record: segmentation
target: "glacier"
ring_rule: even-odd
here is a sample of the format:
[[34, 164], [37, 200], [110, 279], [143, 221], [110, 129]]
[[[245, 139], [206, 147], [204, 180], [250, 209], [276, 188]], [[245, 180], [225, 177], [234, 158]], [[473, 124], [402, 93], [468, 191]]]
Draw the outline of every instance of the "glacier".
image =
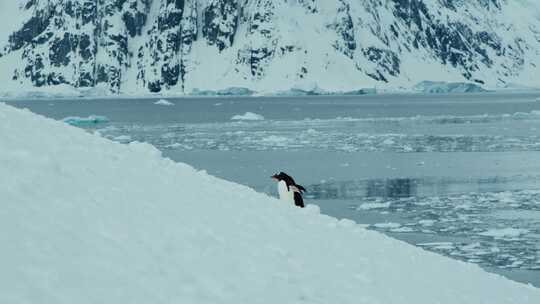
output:
[[239, 95], [297, 93], [297, 88], [315, 88], [321, 92], [357, 92], [364, 88], [380, 92], [412, 89], [414, 85], [424, 80], [473, 84], [489, 89], [504, 88], [511, 85], [537, 88], [540, 56], [540, 5], [537, 1], [485, 0], [458, 1], [438, 0], [390, 0], [386, 1], [320, 0], [112, 0], [13, 0], [0, 3], [0, 18], [6, 21], [0, 33], [1, 94], [9, 96], [19, 96], [20, 92], [81, 92], [138, 95], [151, 93], [181, 95], [213, 95], [218, 93]]

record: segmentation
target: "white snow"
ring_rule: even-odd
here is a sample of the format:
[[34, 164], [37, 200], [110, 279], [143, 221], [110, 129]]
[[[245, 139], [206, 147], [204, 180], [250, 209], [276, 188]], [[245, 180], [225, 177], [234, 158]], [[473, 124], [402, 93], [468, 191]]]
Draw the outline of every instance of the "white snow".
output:
[[162, 157], [160, 151], [145, 143], [120, 144], [53, 120], [0, 104], [0, 243], [0, 303], [81, 304], [102, 303], [311, 303], [458, 304], [462, 303], [519, 304], [540, 303], [540, 290], [484, 271], [477, 266], [444, 257], [365, 229], [349, 220], [340, 220], [320, 214], [318, 208], [297, 208], [243, 186], [216, 178], [188, 166]]
[[231, 120], [239, 120], [254, 121], [258, 121], [266, 119], [262, 115], [251, 112], [246, 112], [245, 114], [241, 115], [233, 115], [235, 116], [231, 117]]
[[175, 105], [175, 104], [165, 99], [161, 99], [153, 103], [156, 105], [171, 106]]
[[479, 235], [492, 237], [497, 238], [513, 238], [518, 237], [524, 234], [527, 234], [529, 231], [525, 229], [509, 228], [504, 228], [500, 229], [491, 229], [481, 233], [479, 233]]

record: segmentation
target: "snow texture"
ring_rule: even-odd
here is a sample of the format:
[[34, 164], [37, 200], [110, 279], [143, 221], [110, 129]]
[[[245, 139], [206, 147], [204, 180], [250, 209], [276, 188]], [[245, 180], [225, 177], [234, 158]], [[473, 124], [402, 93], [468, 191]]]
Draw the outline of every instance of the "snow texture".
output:
[[0, 270], [0, 303], [82, 304], [103, 303], [336, 303], [495, 304], [531, 304], [540, 302], [540, 290], [484, 271], [477, 266], [440, 256], [366, 229], [349, 220], [339, 220], [320, 214], [317, 207], [297, 208], [243, 186], [210, 176], [189, 166], [163, 158], [157, 149], [145, 143], [119, 144], [60, 122], [0, 104], [0, 196], [2, 200], [0, 211]]

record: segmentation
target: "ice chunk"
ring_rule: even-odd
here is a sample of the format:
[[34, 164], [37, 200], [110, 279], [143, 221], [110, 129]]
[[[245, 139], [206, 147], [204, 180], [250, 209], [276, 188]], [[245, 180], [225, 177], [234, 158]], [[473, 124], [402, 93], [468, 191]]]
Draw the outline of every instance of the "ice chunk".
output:
[[433, 226], [435, 222], [435, 220], [420, 220], [418, 223], [423, 226]]
[[365, 203], [358, 206], [357, 210], [365, 210], [378, 209], [382, 209], [389, 208], [391, 204], [390, 202], [385, 202], [387, 203]]
[[108, 122], [109, 120], [108, 118], [104, 116], [95, 115], [91, 115], [87, 117], [83, 117], [73, 116], [67, 117], [62, 120], [64, 122], [71, 125], [80, 125], [95, 124]]
[[398, 228], [394, 228], [390, 230], [391, 232], [402, 233], [414, 232], [414, 229], [413, 229], [409, 227], [400, 227]]
[[398, 223], [386, 222], [388, 223], [377, 223], [373, 225], [373, 226], [377, 228], [390, 229], [396, 229], [401, 227], [402, 226]]
[[171, 102], [164, 99], [161, 99], [153, 103], [156, 105], [170, 106], [174, 106], [175, 104]]
[[262, 115], [251, 112], [246, 112], [245, 114], [241, 115], [236, 115], [232, 117], [231, 116], [231, 120], [239, 120], [254, 121], [258, 121], [266, 119]]
[[501, 229], [491, 229], [481, 233], [479, 233], [479, 235], [497, 238], [509, 238], [518, 237], [529, 232], [529, 231], [525, 229], [509, 228], [505, 228]]

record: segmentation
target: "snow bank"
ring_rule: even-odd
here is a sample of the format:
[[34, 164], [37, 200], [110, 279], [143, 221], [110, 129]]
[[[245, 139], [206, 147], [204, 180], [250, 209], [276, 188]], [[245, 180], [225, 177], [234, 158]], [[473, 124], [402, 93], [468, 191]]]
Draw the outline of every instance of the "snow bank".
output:
[[413, 89], [422, 93], [469, 93], [484, 92], [488, 91], [476, 84], [471, 83], [455, 82], [446, 82], [426, 81], [422, 81], [414, 86]]
[[245, 114], [241, 115], [236, 115], [232, 117], [231, 116], [231, 120], [239, 120], [258, 121], [266, 119], [262, 115], [250, 112], [246, 112]]
[[104, 116], [95, 115], [91, 115], [87, 117], [83, 117], [73, 116], [67, 117], [62, 120], [64, 122], [71, 125], [77, 125], [94, 124], [108, 122], [109, 120], [108, 118]]
[[101, 303], [353, 303], [415, 304], [504, 303], [540, 303], [540, 290], [483, 271], [479, 267], [440, 256], [363, 228], [346, 219], [342, 221], [319, 214], [318, 208], [299, 209], [240, 185], [225, 181], [162, 157], [158, 149], [143, 143], [120, 144], [53, 120], [0, 104], [0, 232], [0, 303], [80, 304]]
[[174, 103], [170, 102], [169, 101], [164, 99], [161, 99], [153, 103], [156, 105], [171, 106], [175, 105]]

